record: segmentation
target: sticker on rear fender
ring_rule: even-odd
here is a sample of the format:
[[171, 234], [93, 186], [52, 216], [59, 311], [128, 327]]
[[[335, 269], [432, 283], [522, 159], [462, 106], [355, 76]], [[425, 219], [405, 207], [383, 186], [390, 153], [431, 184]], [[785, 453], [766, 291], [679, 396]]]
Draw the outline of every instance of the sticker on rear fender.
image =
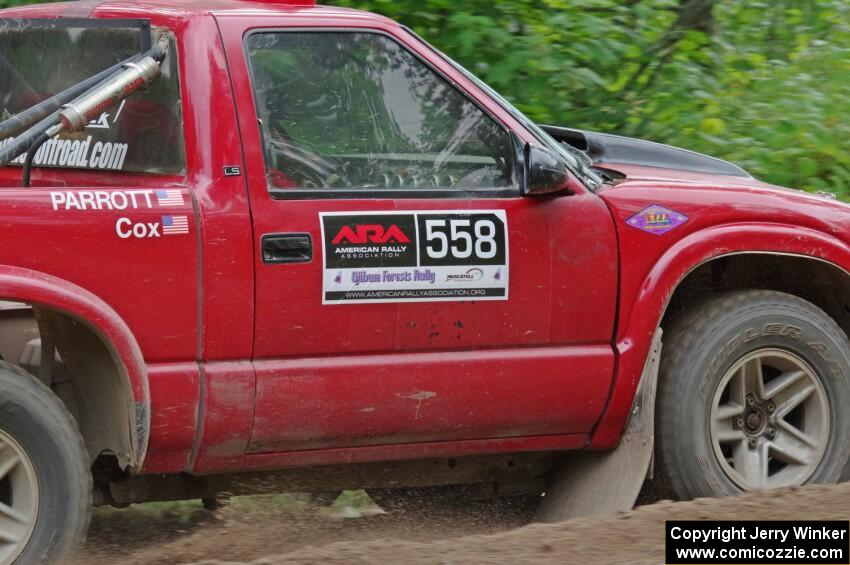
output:
[[319, 213], [323, 246], [323, 304], [483, 300], [508, 300], [509, 277], [507, 217], [504, 210], [462, 211], [451, 211]]

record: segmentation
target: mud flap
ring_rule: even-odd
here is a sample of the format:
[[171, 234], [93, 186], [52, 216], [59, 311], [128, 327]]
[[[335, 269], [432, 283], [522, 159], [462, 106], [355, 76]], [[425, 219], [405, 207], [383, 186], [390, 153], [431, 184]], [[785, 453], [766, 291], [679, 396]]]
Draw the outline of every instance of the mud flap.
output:
[[632, 510], [651, 465], [654, 446], [654, 405], [662, 342], [662, 331], [659, 327], [654, 336], [649, 354], [638, 387], [628, 422], [618, 447], [611, 451], [601, 452], [577, 452], [566, 458], [561, 468], [554, 472], [535, 518], [539, 522], [554, 522], [580, 517], [596, 517]]

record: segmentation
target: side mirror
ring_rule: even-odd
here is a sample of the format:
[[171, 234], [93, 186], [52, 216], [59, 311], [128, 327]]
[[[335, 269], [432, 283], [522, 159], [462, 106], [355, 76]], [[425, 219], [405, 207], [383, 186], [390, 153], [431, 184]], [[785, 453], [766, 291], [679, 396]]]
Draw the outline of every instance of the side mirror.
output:
[[553, 194], [568, 191], [570, 182], [570, 173], [566, 163], [560, 154], [544, 146], [529, 144], [526, 151], [526, 178], [524, 194], [530, 196]]

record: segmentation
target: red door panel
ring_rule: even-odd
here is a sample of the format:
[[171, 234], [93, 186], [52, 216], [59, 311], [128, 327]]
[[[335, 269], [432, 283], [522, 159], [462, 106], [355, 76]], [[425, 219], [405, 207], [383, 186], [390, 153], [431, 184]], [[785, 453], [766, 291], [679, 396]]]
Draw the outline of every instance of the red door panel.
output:
[[281, 264], [265, 264], [259, 254], [255, 258], [257, 274], [256, 295], [262, 303], [257, 305], [255, 352], [255, 359], [306, 356], [319, 356], [329, 354], [388, 352], [395, 349], [396, 315], [396, 304], [344, 305], [322, 306], [322, 264], [319, 213], [331, 211], [385, 211], [393, 209], [394, 201], [338, 201], [332, 200], [274, 201], [269, 197], [263, 179], [256, 202], [252, 202], [255, 230], [258, 239], [269, 233], [307, 233], [311, 235], [314, 252], [313, 261], [309, 263]]
[[587, 432], [600, 414], [610, 381], [598, 375], [612, 373], [613, 362], [609, 346], [509, 349], [439, 353], [409, 353], [347, 357], [314, 358], [256, 362], [259, 387], [251, 451], [258, 452], [313, 449], [458, 439], [513, 437]]
[[[257, 397], [249, 452], [268, 453], [360, 446], [588, 433], [599, 418], [610, 387], [614, 358], [612, 347], [617, 281], [616, 240], [611, 216], [601, 199], [590, 193], [539, 199], [519, 197], [451, 197], [360, 196], [335, 198], [319, 194], [277, 199], [270, 196], [253, 90], [242, 40], [249, 31], [246, 21], [221, 17], [243, 138], [255, 241], [256, 301], [254, 363], [257, 370]], [[323, 246], [320, 213], [424, 212], [501, 210], [507, 218], [509, 255], [509, 299], [365, 304], [323, 304]], [[308, 234], [313, 242], [311, 262], [272, 265], [261, 258], [262, 237], [269, 234]], [[534, 138], [469, 81], [430, 52], [416, 52], [526, 141]], [[340, 15], [340, 21], [323, 20], [323, 27], [351, 28], [353, 22]], [[404, 44], [404, 33], [388, 24], [385, 31]], [[282, 19], [267, 27], [297, 25], [304, 22]]]
[[609, 211], [599, 198], [590, 194], [541, 199], [527, 198], [465, 201], [453, 200], [397, 200], [397, 207], [411, 210], [482, 208], [507, 210], [510, 251], [510, 300], [503, 302], [462, 301], [455, 302], [403, 303], [398, 304], [397, 349], [414, 351], [578, 343], [607, 343], [611, 342], [616, 298], [617, 257], [615, 237]]

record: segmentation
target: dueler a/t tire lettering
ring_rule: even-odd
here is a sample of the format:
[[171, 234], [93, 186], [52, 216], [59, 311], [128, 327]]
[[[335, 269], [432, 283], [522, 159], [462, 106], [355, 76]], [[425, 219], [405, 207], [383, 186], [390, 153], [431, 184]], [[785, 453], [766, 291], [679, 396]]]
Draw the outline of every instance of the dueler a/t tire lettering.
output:
[[[759, 488], [769, 488], [787, 480], [795, 484], [838, 482], [850, 455], [850, 346], [846, 334], [825, 312], [801, 298], [776, 291], [750, 290], [729, 293], [708, 300], [679, 315], [665, 330], [656, 407], [656, 476], [652, 483], [662, 496], [678, 499], [732, 495], [749, 490], [749, 477], [767, 477]], [[789, 410], [787, 419], [797, 427], [812, 430], [805, 435], [781, 436], [789, 427], [783, 422], [776, 426], [776, 416], [787, 413], [775, 404], [794, 406], [790, 389], [781, 389], [779, 378], [793, 382], [807, 402]], [[784, 449], [785, 445], [800, 446], [800, 453], [810, 453], [809, 463], [787, 467], [787, 462], [796, 460], [774, 446]], [[747, 392], [754, 373], [762, 374], [762, 395]], [[749, 461], [766, 461], [763, 474], [748, 468]], [[776, 395], [776, 403], [765, 397], [775, 390], [787, 390]], [[811, 449], [798, 442], [800, 437], [812, 443]], [[746, 369], [753, 359], [758, 369]], [[739, 396], [743, 407], [738, 414]], [[808, 414], [792, 410], [810, 410]]]

